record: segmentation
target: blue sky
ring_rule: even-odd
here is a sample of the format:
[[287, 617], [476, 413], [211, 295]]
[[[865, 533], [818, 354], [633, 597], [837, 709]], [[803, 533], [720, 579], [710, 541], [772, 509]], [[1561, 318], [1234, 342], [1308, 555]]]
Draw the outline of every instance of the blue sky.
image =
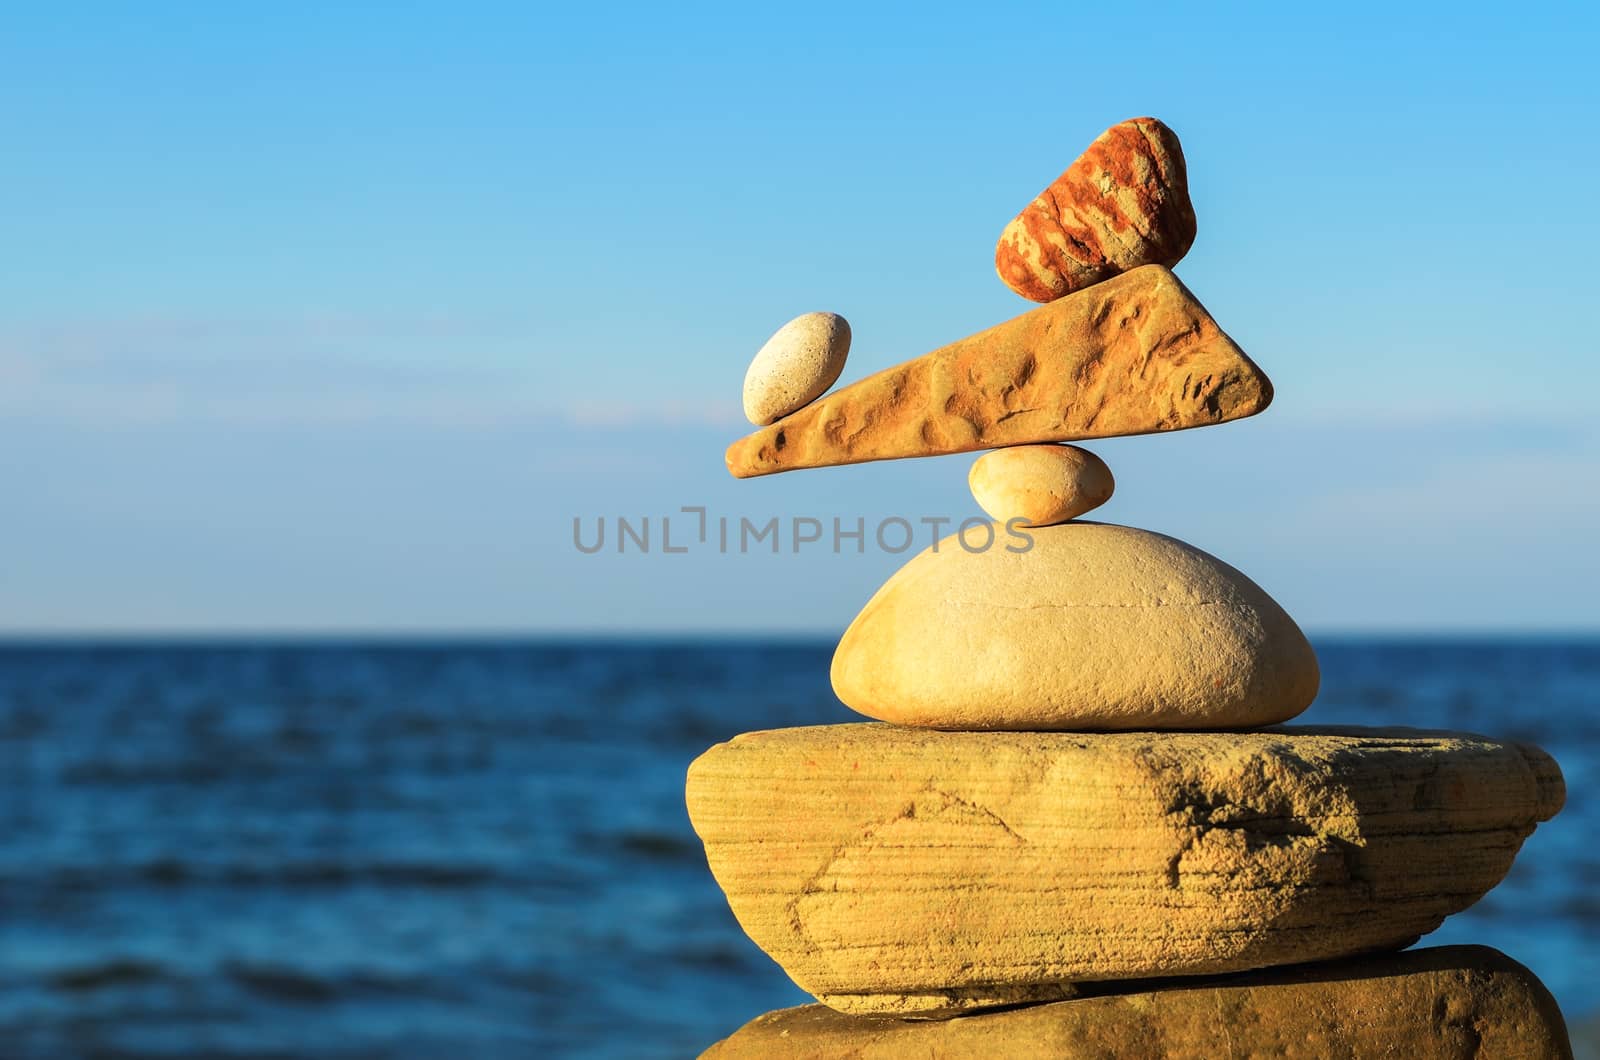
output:
[[16, 632], [342, 630], [768, 630], [837, 632], [903, 556], [579, 555], [572, 546], [572, 518], [659, 515], [691, 504], [755, 518], [971, 515], [966, 456], [733, 482], [721, 468], [749, 356], [779, 324], [808, 309], [843, 312], [856, 336], [847, 381], [1026, 310], [992, 275], [993, 243], [1002, 225], [1109, 123], [1143, 113], [1162, 117], [1184, 140], [1201, 234], [1177, 272], [1276, 382], [1277, 402], [1257, 420], [1184, 434], [1093, 443], [1119, 477], [1104, 518], [1183, 536], [1248, 572], [1311, 630], [1600, 629], [1600, 436], [1593, 417], [1599, 91], [1592, 64], [1600, 23], [1581, 6], [1273, 9], [1263, 6], [1100, 8], [809, 5], [785, 14], [749, 6], [537, 11], [533, 5], [144, 6], [38, 5], [0, 17], [0, 192], [0, 488], [8, 503], [0, 570], [0, 630]]

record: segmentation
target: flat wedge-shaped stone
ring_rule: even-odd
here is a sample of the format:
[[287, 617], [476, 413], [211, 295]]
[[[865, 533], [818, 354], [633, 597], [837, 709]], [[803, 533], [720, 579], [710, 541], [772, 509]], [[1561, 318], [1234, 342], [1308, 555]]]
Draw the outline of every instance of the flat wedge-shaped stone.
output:
[[726, 453], [729, 471], [742, 478], [801, 468], [956, 453], [1013, 445], [1169, 431], [1209, 425], [1258, 413], [1272, 400], [1271, 383], [1169, 270], [1154, 264], [1131, 271], [942, 348], [839, 389], [734, 443]]
[[926, 1016], [1072, 995], [1073, 983], [1240, 971], [1403, 946], [1470, 904], [1502, 879], [1526, 835], [1561, 807], [1565, 789], [1556, 763], [1536, 748], [1459, 734], [1390, 730], [1288, 728], [1250, 733], [1116, 733], [944, 732], [855, 723], [750, 733], [711, 748], [689, 767], [686, 803], [713, 873], [747, 934], [818, 1000], [844, 1012]]
[[1495, 950], [1478, 946], [1456, 946], [1172, 984], [1164, 988], [1112, 994], [943, 1021], [919, 1021], [842, 1015], [820, 1004], [781, 1010], [762, 1015], [701, 1055], [707, 1060], [849, 1057], [859, 1060], [898, 1060], [902, 1057], [937, 1057], [943, 1060], [990, 1060], [997, 1057], [1028, 1057], [1055, 1060], [1212, 1060], [1219, 1057], [1276, 1057], [1303, 1060], [1404, 1056], [1410, 1060], [1475, 1060], [1492, 1057], [1568, 1060], [1572, 1055], [1564, 1020], [1550, 992], [1529, 970]]

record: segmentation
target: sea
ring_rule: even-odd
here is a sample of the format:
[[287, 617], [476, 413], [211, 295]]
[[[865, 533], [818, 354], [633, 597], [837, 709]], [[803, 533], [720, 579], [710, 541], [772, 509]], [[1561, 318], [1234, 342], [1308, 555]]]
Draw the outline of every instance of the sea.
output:
[[[0, 1058], [690, 1057], [763, 1011], [809, 1000], [740, 932], [709, 872], [682, 805], [686, 765], [707, 746], [746, 730], [858, 720], [835, 700], [827, 682], [832, 642], [726, 640], [8, 643], [0, 654]], [[1600, 638], [1315, 638], [1325, 681], [1306, 723], [1447, 728], [1541, 744], [1561, 762], [1570, 794], [1563, 814], [1537, 829], [1501, 886], [1423, 942], [1495, 945], [1532, 969], [1553, 991], [1581, 1039], [1600, 1004]]]

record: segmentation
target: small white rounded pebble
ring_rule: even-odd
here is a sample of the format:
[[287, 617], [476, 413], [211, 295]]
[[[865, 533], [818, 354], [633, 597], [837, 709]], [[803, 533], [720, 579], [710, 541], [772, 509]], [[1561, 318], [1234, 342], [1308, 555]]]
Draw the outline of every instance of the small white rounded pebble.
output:
[[847, 321], [836, 313], [812, 312], [795, 318], [778, 330], [759, 350], [749, 366], [743, 386], [743, 409], [750, 422], [759, 426], [768, 425], [808, 404], [827, 391], [841, 374], [849, 351], [851, 333]]

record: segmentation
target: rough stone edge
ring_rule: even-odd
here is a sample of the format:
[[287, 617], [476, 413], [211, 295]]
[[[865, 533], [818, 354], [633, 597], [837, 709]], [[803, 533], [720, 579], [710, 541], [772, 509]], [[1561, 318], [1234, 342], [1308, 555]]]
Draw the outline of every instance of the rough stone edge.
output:
[[[1546, 1032], [1549, 1050], [1535, 1052], [1533, 1042], [1516, 1056], [1573, 1060], [1571, 1041], [1564, 1016], [1550, 991], [1528, 968], [1495, 948], [1477, 945], [1458, 945], [1406, 951], [1377, 957], [1367, 956], [1219, 976], [1095, 984], [1095, 993], [1076, 1000], [1027, 1005], [958, 1017], [953, 1021], [916, 1021], [889, 1017], [844, 1015], [820, 1004], [776, 1010], [757, 1017], [700, 1053], [702, 1060], [736, 1060], [738, 1056], [797, 1057], [851, 1054], [819, 1053], [806, 1045], [807, 1034], [791, 1039], [793, 1028], [766, 1029], [772, 1023], [810, 1024], [821, 1041], [859, 1027], [862, 1047], [874, 1045], [885, 1035], [899, 1034], [907, 1038], [906, 1049], [918, 1049], [917, 1055], [941, 1056], [937, 1049], [938, 1028], [974, 1020], [1010, 1021], [1020, 1013], [1033, 1015], [1056, 1006], [1104, 1006], [1124, 997], [1158, 1004], [1161, 994], [1180, 991], [1291, 986], [1340, 976], [1349, 980], [1395, 978], [1452, 970], [1501, 980], [1501, 987], [1521, 992], [1528, 1012]], [[1129, 1060], [1149, 1054], [1128, 1053]], [[1477, 1057], [1477, 1050], [1460, 1056]], [[1434, 1023], [1443, 1016], [1436, 1010]]]

